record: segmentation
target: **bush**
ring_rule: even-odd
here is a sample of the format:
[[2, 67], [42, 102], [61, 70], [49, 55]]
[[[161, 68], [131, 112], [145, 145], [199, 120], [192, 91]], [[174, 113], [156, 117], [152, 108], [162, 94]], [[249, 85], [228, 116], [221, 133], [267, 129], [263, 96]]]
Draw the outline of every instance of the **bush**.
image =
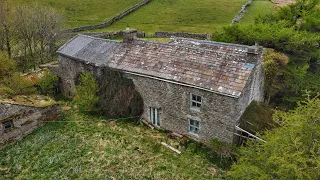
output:
[[255, 141], [249, 141], [246, 147], [241, 147], [238, 162], [233, 164], [231, 169], [228, 173], [230, 177], [227, 179], [319, 179], [320, 175], [319, 166], [320, 168], [320, 146], [319, 142], [320, 136], [320, 99], [314, 98], [300, 103], [296, 109], [288, 112], [277, 111], [272, 118], [281, 126], [266, 132], [262, 137], [267, 142]]
[[289, 62], [289, 58], [285, 54], [277, 52], [271, 49], [269, 49], [264, 53], [263, 66], [264, 64], [265, 76], [265, 84], [266, 102], [269, 103], [270, 99], [273, 97], [282, 90], [287, 87], [289, 87], [288, 80], [287, 66]]
[[216, 139], [212, 139], [211, 142], [213, 152], [220, 156], [220, 158], [231, 158], [231, 160], [237, 148], [234, 144], [230, 144], [220, 141]]
[[4, 81], [8, 80], [16, 71], [16, 64], [14, 60], [9, 58], [7, 55], [7, 53], [3, 52], [0, 51], [0, 80], [0, 84], [4, 83]]
[[93, 111], [97, 110], [97, 109], [96, 105], [99, 99], [99, 96], [98, 98], [97, 94], [99, 90], [98, 84], [96, 78], [90, 73], [84, 73], [79, 75], [79, 85], [76, 86], [76, 90], [74, 99], [73, 100], [74, 104], [76, 104], [81, 111]]
[[38, 81], [40, 82], [36, 85], [39, 92], [44, 95], [50, 95], [52, 96], [56, 94], [58, 86], [58, 80], [59, 80], [58, 76], [54, 73], [50, 71], [44, 71], [43, 77]]
[[5, 86], [11, 90], [12, 91], [6, 91], [12, 95], [27, 95], [34, 94], [37, 92], [35, 86], [34, 88], [34, 83], [30, 80], [22, 76], [21, 77], [19, 73], [14, 73], [10, 78], [5, 81]]

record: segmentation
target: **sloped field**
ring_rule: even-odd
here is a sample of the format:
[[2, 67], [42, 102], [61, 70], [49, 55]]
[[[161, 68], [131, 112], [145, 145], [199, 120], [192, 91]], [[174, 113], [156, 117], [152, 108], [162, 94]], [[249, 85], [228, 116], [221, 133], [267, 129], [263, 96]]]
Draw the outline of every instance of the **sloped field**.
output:
[[66, 19], [66, 27], [73, 27], [89, 25], [101, 23], [105, 21], [126, 10], [132, 6], [138, 3], [143, 0], [7, 0], [13, 7], [19, 4], [29, 5], [36, 4], [34, 3], [40, 4], [44, 6], [49, 6], [54, 8], [62, 12]]
[[[135, 123], [131, 120], [109, 120], [102, 117], [95, 117], [70, 111], [63, 120], [47, 124], [14, 145], [10, 145], [0, 150], [0, 179], [115, 179], [212, 179], [220, 176], [224, 173], [217, 165], [221, 167], [225, 166], [223, 159], [208, 154], [208, 150], [194, 142], [189, 142], [187, 147], [181, 147], [177, 140], [168, 139], [166, 133], [160, 132]], [[165, 142], [183, 152], [180, 155], [161, 145], [160, 142]]]
[[98, 30], [99, 31], [123, 30], [128, 26], [131, 28], [135, 28], [146, 32], [163, 31], [179, 31], [199, 33], [211, 33], [225, 25], [229, 25], [236, 14], [247, 1], [248, 0], [200, 0], [155, 0], [150, 3], [115, 23], [110, 27]]

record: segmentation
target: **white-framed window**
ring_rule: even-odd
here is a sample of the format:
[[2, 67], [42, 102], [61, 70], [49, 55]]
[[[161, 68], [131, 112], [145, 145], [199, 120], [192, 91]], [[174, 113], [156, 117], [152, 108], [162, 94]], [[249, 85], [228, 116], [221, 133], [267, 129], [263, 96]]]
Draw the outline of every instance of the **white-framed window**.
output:
[[160, 126], [160, 118], [161, 110], [156, 108], [150, 107], [150, 120], [153, 125], [161, 127]]
[[188, 131], [191, 133], [198, 134], [200, 129], [200, 122], [196, 120], [190, 119], [189, 120], [189, 126]]
[[203, 100], [202, 96], [195, 94], [191, 94], [190, 101], [191, 99], [190, 103], [191, 101], [191, 108], [195, 108], [200, 109], [202, 105], [202, 98]]

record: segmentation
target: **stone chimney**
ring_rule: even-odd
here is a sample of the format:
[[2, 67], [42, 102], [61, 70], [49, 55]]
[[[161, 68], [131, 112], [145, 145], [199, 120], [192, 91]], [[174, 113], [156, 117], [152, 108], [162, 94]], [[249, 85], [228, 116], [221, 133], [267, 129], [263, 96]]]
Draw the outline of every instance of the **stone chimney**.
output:
[[125, 30], [121, 33], [123, 33], [123, 42], [126, 43], [130, 43], [135, 39], [137, 38], [137, 30], [133, 29], [129, 30]]
[[251, 54], [255, 54], [256, 55], [260, 53], [262, 49], [263, 48], [256, 43], [255, 45], [251, 46], [248, 48], [248, 52], [246, 53]]

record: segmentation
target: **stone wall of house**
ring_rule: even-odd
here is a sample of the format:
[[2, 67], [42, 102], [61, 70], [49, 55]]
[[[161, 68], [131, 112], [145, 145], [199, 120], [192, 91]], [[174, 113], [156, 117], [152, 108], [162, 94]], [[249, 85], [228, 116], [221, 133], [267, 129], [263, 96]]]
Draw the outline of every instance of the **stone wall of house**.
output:
[[[20, 104], [16, 104], [1, 102], [0, 105], [0, 148], [9, 143], [14, 142], [20, 139], [33, 132], [37, 128], [43, 125], [48, 121], [54, 121], [62, 116], [61, 109], [60, 105], [54, 104], [56, 105], [52, 105], [45, 107], [40, 107], [28, 106]], [[4, 122], [10, 122], [14, 125], [12, 128], [4, 130]]]
[[57, 73], [60, 78], [59, 84], [60, 90], [64, 96], [70, 97], [74, 95], [75, 83], [75, 81], [81, 73], [87, 72], [91, 72], [93, 74], [97, 77], [98, 77], [102, 75], [102, 69], [92, 64], [88, 64], [80, 61], [81, 60], [71, 60], [67, 57], [59, 56], [59, 66], [60, 67], [51, 69], [52, 70]]
[[261, 61], [263, 59], [262, 56], [263, 55], [259, 55], [261, 56], [256, 58], [261, 60], [258, 61], [254, 63], [256, 63], [256, 65], [251, 73], [251, 74], [240, 98], [239, 101], [241, 109], [241, 113], [243, 113], [248, 105], [254, 100], [258, 102], [263, 102], [264, 100], [264, 81], [265, 77], [263, 65]]
[[248, 8], [254, 1], [255, 0], [248, 0], [248, 1], [247, 3], [243, 5], [241, 9], [238, 13], [233, 19], [231, 23], [231, 25], [236, 24], [237, 24], [247, 12]]
[[[238, 99], [221, 95], [215, 93], [197, 89], [195, 88], [183, 86], [145, 77], [127, 74], [126, 77], [132, 79], [137, 89], [144, 101], [144, 108], [143, 119], [150, 120], [150, 107], [161, 109], [161, 128], [182, 134], [197, 140], [203, 141], [207, 141], [214, 138], [230, 143], [233, 142], [233, 138], [234, 126], [241, 115], [240, 113], [241, 109], [239, 106]], [[191, 108], [191, 104], [190, 99], [191, 93], [199, 95], [203, 97], [203, 101], [201, 109], [199, 110]], [[189, 119], [200, 121], [200, 131], [198, 135], [188, 133]]]
[[143, 1], [137, 4], [123, 12], [112, 18], [103, 23], [94, 25], [85, 26], [73, 28], [66, 30], [68, 32], [76, 32], [90, 30], [96, 29], [103, 28], [107, 27], [111, 25], [116, 21], [120, 19], [121, 19], [126, 16], [132, 12], [149, 3], [152, 0], [143, 0]]
[[154, 37], [157, 38], [170, 38], [172, 36], [188, 38], [190, 38], [204, 40], [209, 40], [213, 37], [209, 34], [197, 34], [193, 33], [177, 32], [155, 32]]
[[[144, 119], [149, 120], [149, 111], [150, 107], [161, 109], [161, 128], [179, 133], [201, 141], [207, 141], [214, 138], [230, 143], [234, 141], [234, 127], [238, 122], [243, 112], [252, 100], [262, 101], [263, 97], [263, 82], [264, 78], [262, 65], [260, 61], [253, 71], [243, 93], [239, 99], [221, 95], [215, 93], [171, 83], [139, 76], [135, 75], [125, 74], [125, 77], [132, 79], [136, 89], [140, 94], [143, 100], [144, 106], [144, 110], [143, 115]], [[84, 63], [78, 60], [73, 60], [59, 55], [60, 65], [60, 72], [59, 76], [62, 77], [61, 85], [63, 93], [68, 96], [72, 96], [75, 85], [75, 80], [80, 73], [86, 72], [90, 72], [99, 78], [107, 69]], [[190, 96], [192, 92], [203, 97], [203, 105], [200, 111], [190, 107]], [[188, 133], [189, 119], [200, 121], [200, 133], [196, 135]]]

